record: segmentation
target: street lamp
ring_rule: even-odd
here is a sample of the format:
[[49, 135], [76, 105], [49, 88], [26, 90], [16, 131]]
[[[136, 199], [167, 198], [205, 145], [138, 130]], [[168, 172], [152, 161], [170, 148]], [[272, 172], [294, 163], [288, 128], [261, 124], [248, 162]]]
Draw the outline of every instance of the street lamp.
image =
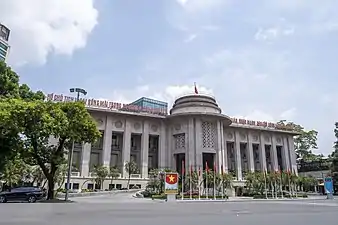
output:
[[[70, 186], [70, 181], [72, 166], [72, 160], [74, 149], [74, 145], [75, 143], [73, 139], [72, 144], [71, 151], [69, 152], [68, 161], [68, 165], [67, 180], [66, 184], [65, 201], [69, 200], [68, 199]], [[81, 94], [86, 95], [87, 93], [84, 89], [78, 88], [71, 88], [70, 91], [72, 93], [77, 93], [77, 96], [76, 101], [79, 101], [80, 95]]]

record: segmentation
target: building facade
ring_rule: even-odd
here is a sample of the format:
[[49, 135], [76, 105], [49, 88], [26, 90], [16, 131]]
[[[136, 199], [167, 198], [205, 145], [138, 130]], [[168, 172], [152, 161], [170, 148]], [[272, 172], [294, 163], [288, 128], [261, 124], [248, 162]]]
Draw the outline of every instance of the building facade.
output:
[[5, 62], [8, 55], [9, 51], [10, 48], [8, 43], [9, 39], [10, 30], [5, 26], [0, 23], [0, 60]]
[[[193, 94], [180, 97], [176, 100], [168, 115], [134, 112], [94, 107], [92, 105], [116, 105], [112, 103], [102, 103], [91, 100], [86, 102], [89, 112], [95, 120], [99, 129], [102, 133], [102, 137], [94, 144], [89, 143], [77, 144], [74, 151], [73, 160], [74, 167], [78, 168], [78, 172], [72, 172], [71, 182], [73, 189], [95, 188], [94, 184], [87, 180], [94, 176], [93, 171], [94, 166], [100, 165], [119, 168], [120, 176], [111, 185], [108, 177], [104, 184], [104, 189], [126, 187], [128, 174], [124, 167], [126, 163], [132, 160], [137, 163], [139, 170], [138, 174], [131, 174], [130, 186], [138, 186], [145, 187], [148, 180], [148, 174], [151, 169], [157, 168], [161, 169], [168, 168], [181, 172], [183, 163], [187, 171], [191, 168], [195, 170], [215, 167], [218, 172], [232, 173], [234, 177], [234, 185], [244, 185], [245, 173], [257, 171], [292, 171], [297, 174], [297, 165], [293, 137], [297, 134], [273, 123], [261, 122], [231, 118], [223, 114], [214, 97], [200, 94]], [[57, 99], [61, 100], [60, 96], [47, 95], [53, 100]]]

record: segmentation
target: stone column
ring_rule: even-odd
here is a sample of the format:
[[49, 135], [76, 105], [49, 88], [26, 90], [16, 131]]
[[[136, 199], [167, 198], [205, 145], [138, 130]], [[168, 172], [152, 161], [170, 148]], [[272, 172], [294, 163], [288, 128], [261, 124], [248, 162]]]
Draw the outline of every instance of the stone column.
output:
[[236, 157], [235, 155], [236, 161], [236, 166], [237, 170], [236, 168], [237, 174], [237, 180], [241, 180], [243, 179], [242, 176], [242, 167], [241, 162], [240, 145], [240, 135], [238, 130], [236, 130], [235, 133], [235, 151]]
[[159, 159], [159, 164], [158, 164], [160, 169], [163, 169], [167, 167], [169, 165], [166, 165], [166, 127], [164, 122], [162, 120], [161, 124], [161, 128], [159, 140], [159, 154], [158, 161]]
[[205, 162], [203, 162], [202, 147], [202, 133], [201, 120], [197, 118], [195, 121], [195, 135], [196, 153], [196, 162], [195, 160], [196, 168], [197, 170], [201, 169], [201, 171], [203, 170], [203, 166]]
[[228, 173], [228, 164], [227, 147], [227, 143], [224, 137], [224, 130], [223, 123], [221, 123], [221, 134], [222, 150], [222, 159], [223, 171], [224, 173]]
[[89, 166], [91, 151], [91, 144], [89, 143], [84, 143], [82, 144], [81, 161], [81, 176], [84, 177], [88, 177], [89, 175]]
[[252, 136], [250, 132], [248, 132], [248, 142], [247, 146], [248, 156], [249, 170], [250, 172], [254, 172], [255, 170], [255, 165], [253, 151], [253, 147]]
[[267, 171], [266, 157], [265, 146], [264, 137], [262, 132], [260, 135], [260, 142], [259, 147], [260, 155], [259, 153], [260, 157], [260, 161], [262, 172]]
[[222, 125], [221, 121], [217, 121], [217, 127], [216, 125], [217, 133], [217, 142], [216, 159], [216, 167], [219, 173], [221, 173], [223, 162], [223, 158], [224, 160], [222, 149], [223, 149], [222, 142]]
[[272, 158], [273, 170], [275, 171], [279, 171], [280, 167], [279, 169], [278, 162], [277, 152], [276, 143], [276, 137], [273, 133], [272, 135], [271, 142], [272, 154]]
[[293, 173], [296, 173], [294, 174], [298, 175], [298, 171], [296, 159], [296, 155], [294, 147], [294, 140], [293, 136], [290, 135], [288, 138], [289, 154], [289, 156], [291, 164], [290, 166]]
[[168, 160], [167, 165], [170, 168], [174, 170], [175, 168], [176, 170], [174, 163], [173, 165], [174, 157], [173, 152], [175, 145], [173, 145], [173, 138], [174, 140], [172, 133], [172, 129], [170, 125], [169, 124], [166, 128], [167, 133], [166, 134], [166, 141], [168, 148], [166, 150], [166, 155]]
[[112, 139], [112, 118], [108, 116], [106, 116], [106, 124], [104, 132], [103, 146], [102, 163], [104, 167], [105, 165], [108, 169], [110, 166], [111, 151]]
[[291, 170], [290, 167], [289, 150], [288, 141], [286, 137], [282, 137], [283, 145], [283, 149], [281, 150], [283, 150], [282, 154], [283, 160], [284, 168], [286, 171], [290, 171]]
[[125, 169], [125, 167], [126, 163], [130, 161], [130, 157], [131, 139], [131, 125], [129, 120], [127, 118], [125, 121], [125, 127], [123, 137], [123, 142], [122, 159], [122, 177], [126, 178], [128, 177], [128, 173]]
[[141, 145], [141, 174], [142, 178], [148, 178], [148, 164], [149, 146], [149, 123], [148, 121], [144, 121], [143, 124], [143, 129]]
[[187, 158], [186, 167], [190, 169], [190, 166], [195, 166], [195, 133], [194, 126], [195, 128], [194, 122], [194, 118], [189, 118], [188, 124], [188, 128], [187, 143], [188, 143], [187, 147], [186, 156]]

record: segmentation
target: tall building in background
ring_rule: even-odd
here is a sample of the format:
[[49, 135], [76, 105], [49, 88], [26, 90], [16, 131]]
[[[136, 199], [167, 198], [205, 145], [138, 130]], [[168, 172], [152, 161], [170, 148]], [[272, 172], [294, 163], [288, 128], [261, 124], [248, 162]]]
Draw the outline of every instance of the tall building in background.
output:
[[168, 103], [160, 101], [157, 100], [144, 97], [141, 98], [131, 103], [131, 105], [135, 105], [138, 106], [145, 108], [151, 108], [159, 110], [159, 112], [163, 113], [167, 113]]
[[8, 55], [10, 47], [8, 43], [9, 39], [10, 31], [7, 27], [0, 23], [0, 60], [5, 61]]

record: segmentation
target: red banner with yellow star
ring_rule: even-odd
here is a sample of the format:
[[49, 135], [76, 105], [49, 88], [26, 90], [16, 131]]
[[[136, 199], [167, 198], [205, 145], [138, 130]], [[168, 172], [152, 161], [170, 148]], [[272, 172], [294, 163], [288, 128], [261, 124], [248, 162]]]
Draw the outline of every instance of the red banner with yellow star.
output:
[[169, 172], [165, 174], [165, 194], [178, 194], [178, 173], [175, 173]]

